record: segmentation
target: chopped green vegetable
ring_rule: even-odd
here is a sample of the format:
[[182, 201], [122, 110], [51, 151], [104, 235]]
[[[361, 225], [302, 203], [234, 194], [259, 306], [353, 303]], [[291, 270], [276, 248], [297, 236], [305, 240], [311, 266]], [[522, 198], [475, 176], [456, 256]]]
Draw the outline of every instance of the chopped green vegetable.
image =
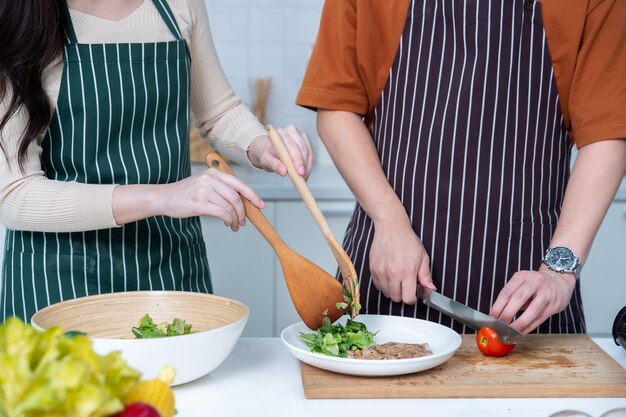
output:
[[49, 417], [103, 417], [113, 415], [124, 409], [122, 400], [139, 379], [141, 373], [127, 366], [118, 351], [102, 356], [93, 351], [90, 339], [83, 335], [77, 335], [71, 338], [64, 335], [63, 330], [59, 327], [53, 327], [42, 332], [23, 323], [20, 319], [13, 317], [5, 321], [0, 327], [0, 417], [30, 417], [34, 416]]
[[[343, 296], [344, 301], [336, 303], [336, 308], [340, 310], [342, 310], [350, 308], [355, 307], [355, 308], [357, 312], [361, 309], [361, 305], [359, 303], [355, 303], [351, 298], [350, 296], [344, 293]], [[327, 314], [327, 312], [324, 313]]]
[[364, 348], [375, 344], [374, 339], [375, 333], [368, 331], [365, 324], [348, 319], [346, 325], [336, 324], [331, 324], [329, 317], [324, 317], [322, 321], [323, 325], [314, 333], [300, 333], [300, 339], [304, 341], [311, 350], [311, 351], [337, 357], [347, 357], [350, 350], [355, 351], [359, 351]]
[[133, 327], [132, 330], [133, 335], [137, 338], [153, 338], [173, 336], [183, 335], [193, 333], [191, 324], [188, 323], [181, 319], [175, 318], [173, 319], [172, 323], [163, 322], [165, 323], [156, 324], [152, 318], [147, 313], [140, 319], [138, 327]]

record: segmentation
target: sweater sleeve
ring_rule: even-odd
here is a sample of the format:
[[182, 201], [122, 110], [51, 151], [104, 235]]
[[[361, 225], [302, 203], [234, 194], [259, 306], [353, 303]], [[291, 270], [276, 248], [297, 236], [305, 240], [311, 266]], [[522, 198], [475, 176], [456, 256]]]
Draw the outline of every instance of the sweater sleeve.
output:
[[[115, 185], [94, 185], [52, 180], [45, 177], [41, 164], [41, 138], [31, 143], [27, 152], [22, 171], [18, 164], [18, 142], [26, 126], [27, 116], [25, 111], [19, 110], [8, 122], [0, 133], [0, 138], [4, 151], [0, 157], [0, 220], [8, 229], [50, 232], [67, 232], [91, 230], [116, 227], [112, 209], [112, 195]], [[4, 114], [6, 110], [7, 96], [5, 101], [0, 104], [0, 114]]]
[[[44, 174], [41, 162], [41, 137], [30, 145], [21, 171], [18, 162], [17, 152], [19, 139], [27, 124], [27, 114], [21, 110], [8, 123], [0, 133], [0, 138], [4, 152], [0, 151], [0, 220], [8, 229], [53, 232], [66, 232], [83, 231], [117, 227], [112, 211], [112, 198], [115, 184], [107, 185], [82, 184], [77, 182], [49, 180]], [[215, 148], [227, 158], [251, 166], [246, 153], [249, 144], [257, 136], [265, 135], [265, 129], [235, 95], [230, 87], [217, 57], [211, 36], [205, 6], [202, 0], [182, 0], [176, 4], [182, 15], [189, 15], [189, 43], [192, 61], [191, 104], [200, 128]], [[98, 32], [92, 30], [93, 19], [83, 15], [76, 15], [75, 28], [80, 29], [80, 38], [88, 42], [125, 42], [131, 35], [135, 41], [148, 42], [170, 40], [172, 35], [155, 10], [147, 7], [142, 15], [137, 18], [152, 21], [151, 14], [156, 16], [157, 25], [147, 30], [143, 26], [128, 28], [125, 21], [114, 23], [105, 22]], [[61, 62], [46, 70], [43, 79], [51, 102], [55, 102], [58, 92], [62, 66]], [[0, 114], [4, 114], [10, 95], [0, 105]], [[182, 19], [178, 24], [186, 24], [183, 16], [178, 16]]]
[[224, 156], [239, 163], [253, 167], [247, 157], [247, 149], [253, 139], [259, 136], [266, 135], [265, 129], [250, 111], [235, 94], [230, 86], [219, 61], [213, 42], [205, 5], [202, 0], [189, 0], [189, 4], [192, 23], [190, 38], [190, 50], [192, 61], [191, 104], [198, 128], [214, 148]]

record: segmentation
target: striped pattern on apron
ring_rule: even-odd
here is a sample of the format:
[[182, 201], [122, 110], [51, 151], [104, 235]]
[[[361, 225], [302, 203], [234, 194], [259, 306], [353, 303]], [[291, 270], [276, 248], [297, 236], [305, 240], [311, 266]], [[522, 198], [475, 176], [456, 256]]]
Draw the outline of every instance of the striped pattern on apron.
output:
[[[413, 0], [401, 41], [385, 87], [375, 111], [372, 133], [387, 178], [406, 208], [414, 228], [430, 256], [434, 283], [444, 295], [487, 313], [503, 286], [517, 270], [537, 270], [556, 226], [569, 173], [571, 146], [560, 110], [552, 65], [542, 24], [540, 3], [518, 0]], [[372, 222], [358, 204], [347, 230], [344, 246], [354, 262], [361, 280], [363, 312], [409, 316], [435, 321], [465, 333], [465, 327], [419, 302], [415, 306], [392, 302], [376, 289], [371, 281], [368, 258], [374, 231]], [[570, 304], [562, 313], [553, 316], [536, 330], [543, 333], [577, 333], [586, 331], [578, 283]]]
[[[152, 0], [176, 40], [168, 42], [113, 44], [78, 44], [68, 11], [68, 42], [64, 49], [64, 66], [59, 96], [54, 114], [43, 142], [42, 165], [46, 176], [52, 180], [96, 184], [164, 184], [180, 180], [191, 175], [188, 142], [190, 63], [187, 45], [165, 0]], [[0, 297], [0, 320], [15, 315], [27, 321], [40, 308], [62, 300], [100, 293], [139, 290], [179, 290], [212, 292], [210, 275], [199, 218], [177, 219], [159, 215], [117, 228], [73, 233], [48, 233], [7, 230], [3, 271], [3, 285]]]

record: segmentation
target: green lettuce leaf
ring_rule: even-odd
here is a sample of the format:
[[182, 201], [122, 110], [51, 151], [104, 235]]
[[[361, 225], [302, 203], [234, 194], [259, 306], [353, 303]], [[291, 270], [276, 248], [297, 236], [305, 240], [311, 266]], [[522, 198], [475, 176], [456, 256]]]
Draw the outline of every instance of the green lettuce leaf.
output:
[[365, 324], [348, 319], [345, 326], [338, 323], [333, 325], [328, 317], [324, 317], [322, 321], [322, 326], [314, 333], [301, 333], [299, 337], [305, 342], [312, 352], [320, 353], [331, 356], [340, 357], [347, 357], [350, 350], [354, 351], [358, 351], [364, 348], [375, 344], [374, 338], [375, 334], [371, 332], [366, 328]]
[[152, 318], [146, 313], [140, 320], [137, 327], [133, 327], [132, 330], [133, 335], [137, 338], [152, 338], [174, 336], [183, 335], [193, 333], [192, 326], [182, 319], [176, 318], [173, 319], [172, 323], [163, 322], [165, 323], [156, 324]]

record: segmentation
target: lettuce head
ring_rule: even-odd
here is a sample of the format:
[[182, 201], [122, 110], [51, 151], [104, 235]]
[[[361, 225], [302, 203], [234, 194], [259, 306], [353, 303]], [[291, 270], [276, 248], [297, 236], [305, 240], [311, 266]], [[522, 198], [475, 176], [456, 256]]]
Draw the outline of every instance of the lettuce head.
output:
[[122, 399], [139, 380], [141, 374], [127, 365], [118, 352], [113, 352], [103, 356], [94, 352], [90, 340], [85, 335], [68, 338], [60, 327], [54, 327], [41, 332], [26, 324], [13, 316], [0, 325], [0, 410], [0, 417], [108, 417], [124, 409]]

